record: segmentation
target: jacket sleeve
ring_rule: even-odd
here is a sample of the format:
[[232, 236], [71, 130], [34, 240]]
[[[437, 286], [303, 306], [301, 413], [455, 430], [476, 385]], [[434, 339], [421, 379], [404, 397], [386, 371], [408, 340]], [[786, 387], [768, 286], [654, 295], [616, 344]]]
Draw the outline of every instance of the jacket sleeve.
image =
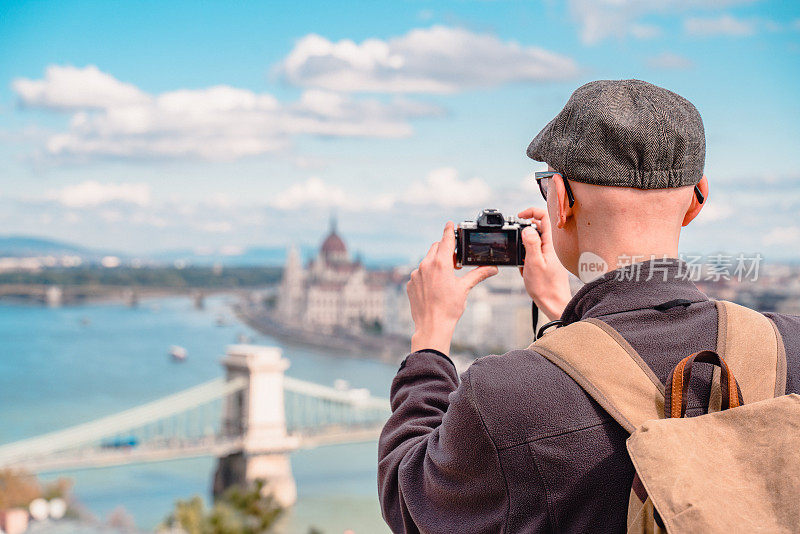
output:
[[501, 532], [505, 523], [508, 506], [508, 496], [496, 449], [484, 425], [474, 399], [469, 369], [463, 376], [460, 386], [454, 365], [440, 353], [422, 351], [409, 355], [391, 385], [392, 414], [382, 432], [379, 442], [378, 488], [383, 517], [395, 533], [464, 533]]

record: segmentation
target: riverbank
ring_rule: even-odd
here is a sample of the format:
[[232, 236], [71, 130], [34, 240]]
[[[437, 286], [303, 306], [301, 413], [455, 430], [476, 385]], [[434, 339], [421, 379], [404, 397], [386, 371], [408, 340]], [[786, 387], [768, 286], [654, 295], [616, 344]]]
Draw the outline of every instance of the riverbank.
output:
[[327, 333], [290, 325], [277, 320], [262, 306], [241, 301], [234, 305], [234, 312], [241, 321], [260, 333], [290, 344], [343, 352], [353, 357], [369, 358], [388, 363], [398, 364], [407, 354], [410, 348], [410, 339], [395, 335], [372, 335], [341, 331]]
[[222, 293], [231, 294], [234, 290], [210, 290], [199, 288], [112, 287], [106, 286], [69, 286], [65, 287], [40, 285], [0, 285], [0, 302], [9, 305], [47, 305], [52, 307], [65, 306], [76, 306], [92, 304], [122, 304], [132, 307], [137, 306], [141, 300], [175, 297], [190, 297], [200, 302], [209, 295]]
[[119, 301], [135, 303], [141, 298], [155, 298], [177, 295], [202, 296], [220, 292], [237, 293], [257, 291], [272, 292], [280, 278], [282, 270], [278, 267], [164, 266], [129, 266], [107, 267], [95, 265], [67, 268], [49, 268], [33, 271], [0, 271], [0, 298], [16, 302], [42, 303], [54, 306], [107, 301]]

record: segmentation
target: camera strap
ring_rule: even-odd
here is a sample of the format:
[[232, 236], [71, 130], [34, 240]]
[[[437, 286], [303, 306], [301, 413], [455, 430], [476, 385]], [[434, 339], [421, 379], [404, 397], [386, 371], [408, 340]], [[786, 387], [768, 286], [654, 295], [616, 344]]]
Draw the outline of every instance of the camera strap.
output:
[[541, 326], [537, 331], [539, 312], [538, 308], [533, 300], [531, 304], [532, 326], [532, 330], [535, 336], [536, 341], [543, 336], [546, 330], [554, 326], [557, 327], [563, 326], [563, 321], [559, 319], [552, 321], [548, 322]]

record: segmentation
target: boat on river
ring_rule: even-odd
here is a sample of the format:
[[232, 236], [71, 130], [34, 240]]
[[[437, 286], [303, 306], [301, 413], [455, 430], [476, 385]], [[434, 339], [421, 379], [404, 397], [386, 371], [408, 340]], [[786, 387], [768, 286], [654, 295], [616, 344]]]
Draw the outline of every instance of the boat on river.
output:
[[169, 353], [173, 360], [178, 361], [183, 361], [187, 358], [188, 352], [184, 347], [174, 345], [170, 347]]

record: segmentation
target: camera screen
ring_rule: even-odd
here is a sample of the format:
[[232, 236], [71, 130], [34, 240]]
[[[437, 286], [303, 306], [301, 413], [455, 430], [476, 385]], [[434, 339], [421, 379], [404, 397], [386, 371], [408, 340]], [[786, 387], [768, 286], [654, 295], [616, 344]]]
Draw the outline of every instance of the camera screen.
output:
[[515, 252], [516, 241], [511, 239], [511, 234], [507, 232], [469, 232], [467, 236], [468, 243], [466, 248], [465, 263], [475, 265], [492, 265], [511, 264], [515, 258]]

